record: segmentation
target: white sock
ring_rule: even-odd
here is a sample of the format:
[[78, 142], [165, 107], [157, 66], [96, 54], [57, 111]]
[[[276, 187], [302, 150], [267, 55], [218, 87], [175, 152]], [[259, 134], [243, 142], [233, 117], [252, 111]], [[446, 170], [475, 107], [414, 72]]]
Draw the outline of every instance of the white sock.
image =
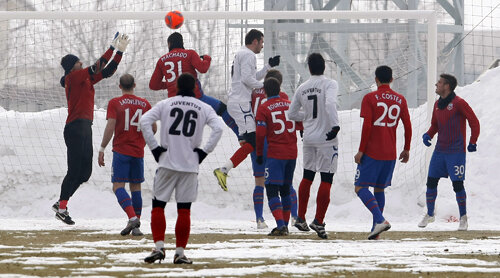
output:
[[183, 256], [184, 254], [184, 248], [180, 247], [177, 247], [175, 253], [176, 255]]
[[128, 220], [133, 221], [137, 219], [137, 216], [135, 216], [131, 218]]
[[227, 174], [234, 166], [231, 160], [228, 160], [225, 164], [221, 169], [223, 172]]
[[162, 250], [160, 249], [164, 248], [164, 241], [157, 241], [156, 243], [155, 241], [156, 250]]
[[60, 209], [59, 207], [58, 211], [59, 213], [63, 213], [67, 211], [66, 209]]

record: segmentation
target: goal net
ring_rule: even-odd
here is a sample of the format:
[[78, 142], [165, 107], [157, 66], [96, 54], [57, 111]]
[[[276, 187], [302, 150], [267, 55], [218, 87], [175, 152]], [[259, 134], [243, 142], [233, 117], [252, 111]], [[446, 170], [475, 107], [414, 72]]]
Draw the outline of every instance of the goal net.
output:
[[[389, 190], [414, 200], [425, 184], [426, 170], [426, 152], [419, 138], [429, 126], [428, 104], [433, 102], [433, 89], [436, 76], [436, 25], [433, 12], [424, 11], [320, 12], [184, 12], [185, 24], [178, 30], [184, 37], [184, 47], [212, 57], [211, 67], [207, 73], [198, 75], [205, 93], [226, 102], [230, 82], [230, 67], [234, 54], [244, 43], [244, 34], [253, 27], [265, 33], [264, 52], [256, 56], [260, 68], [270, 56], [281, 55], [281, 64], [276, 68], [284, 74], [283, 90], [291, 97], [297, 87], [309, 77], [306, 61], [308, 53], [320, 52], [328, 62], [325, 75], [338, 81], [340, 89], [338, 102], [341, 130], [339, 136], [339, 165], [332, 189], [332, 205], [343, 205], [356, 199], [353, 184], [356, 166], [353, 159], [359, 145], [362, 121], [359, 116], [359, 108], [362, 96], [375, 89], [374, 74], [376, 66], [385, 65], [392, 67], [394, 77], [393, 88], [407, 97], [410, 105], [413, 133], [410, 162], [406, 164], [397, 163], [392, 186]], [[66, 172], [66, 147], [62, 135], [67, 113], [67, 105], [64, 89], [58, 84], [63, 72], [60, 63], [61, 58], [68, 53], [76, 54], [86, 67], [97, 60], [107, 49], [116, 31], [129, 34], [131, 41], [115, 74], [95, 85], [95, 105], [93, 129], [94, 161], [92, 175], [88, 183], [82, 186], [100, 192], [111, 192], [111, 146], [105, 151], [107, 167], [98, 167], [97, 155], [106, 122], [106, 109], [109, 99], [122, 95], [117, 82], [122, 73], [130, 73], [135, 77], [137, 86], [134, 94], [144, 97], [153, 104], [167, 97], [167, 91], [150, 91], [148, 84], [157, 60], [168, 51], [167, 38], [174, 30], [168, 29], [163, 20], [165, 12], [0, 12], [0, 177], [0, 197], [8, 208], [15, 209], [20, 191], [30, 195], [35, 203], [57, 199], [61, 182]], [[200, 167], [199, 201], [213, 206], [251, 208], [254, 180], [249, 159], [231, 171], [228, 180], [229, 192], [222, 192], [211, 172], [228, 160], [239, 146], [236, 137], [228, 127], [214, 152], [210, 154]], [[144, 200], [150, 199], [156, 164], [150, 152], [145, 150], [145, 167]], [[294, 181], [296, 190], [302, 177], [302, 161], [301, 142], [299, 138], [299, 153]], [[402, 150], [403, 140], [402, 130], [398, 130], [398, 153]]]

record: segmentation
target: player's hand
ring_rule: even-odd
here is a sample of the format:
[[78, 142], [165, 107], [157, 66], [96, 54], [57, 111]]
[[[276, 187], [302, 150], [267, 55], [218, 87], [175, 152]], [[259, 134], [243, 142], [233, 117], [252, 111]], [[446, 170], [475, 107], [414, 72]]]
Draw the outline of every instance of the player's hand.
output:
[[114, 49], [116, 49], [119, 39], [119, 37], [120, 33], [118, 32], [116, 32], [110, 46], [111, 47]]
[[358, 152], [354, 157], [355, 163], [357, 164], [361, 164], [361, 160], [364, 154], [363, 152]]
[[427, 147], [431, 146], [431, 142], [430, 142], [432, 139], [426, 132], [422, 137], [424, 145], [428, 146]]
[[167, 151], [167, 149], [162, 147], [163, 146], [160, 146], [156, 147], [156, 148], [152, 150], [152, 153], [154, 157], [156, 162], [158, 163], [161, 155], [162, 153]]
[[200, 165], [205, 158], [206, 158], [207, 154], [206, 152], [199, 148], [196, 148], [192, 151], [198, 153], [199, 159], [199, 163]]
[[264, 164], [263, 163], [263, 156], [257, 156], [256, 159], [256, 163], [260, 165]]
[[126, 49], [130, 41], [129, 36], [125, 34], [121, 34], [120, 36], [119, 34], [119, 39], [117, 44], [116, 46], [117, 50], [123, 53]]
[[276, 55], [278, 56], [270, 57], [268, 61], [268, 62], [271, 67], [274, 67], [279, 65], [280, 63], [280, 55]]
[[335, 139], [340, 129], [340, 127], [338, 126], [336, 126], [332, 128], [332, 130], [327, 133], [326, 134], [326, 141], [329, 141]]
[[104, 157], [104, 152], [99, 152], [98, 155], [98, 165], [101, 167], [105, 166]]
[[200, 58], [205, 61], [211, 61], [211, 56], [210, 56], [206, 54], [205, 55], [201, 55]]
[[400, 155], [399, 158], [399, 160], [403, 163], [407, 163], [409, 160], [409, 155], [410, 155], [409, 151], [405, 150], [403, 150]]
[[468, 145], [467, 150], [470, 152], [476, 152], [477, 150], [477, 144], [468, 143], [470, 144]]

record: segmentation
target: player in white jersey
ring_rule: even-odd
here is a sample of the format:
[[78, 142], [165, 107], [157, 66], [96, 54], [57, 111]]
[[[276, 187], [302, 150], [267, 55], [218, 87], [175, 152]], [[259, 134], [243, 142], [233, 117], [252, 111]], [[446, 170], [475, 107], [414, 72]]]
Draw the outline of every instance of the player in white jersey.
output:
[[273, 67], [279, 65], [280, 59], [279, 55], [268, 59], [268, 64], [258, 71], [256, 69], [256, 54], [260, 53], [263, 47], [264, 40], [264, 36], [262, 32], [252, 28], [245, 36], [245, 44], [236, 54], [233, 63], [231, 73], [231, 87], [228, 93], [227, 111], [237, 124], [239, 133], [239, 137], [245, 141], [224, 166], [214, 170], [214, 174], [217, 178], [220, 186], [227, 191], [226, 182], [227, 173], [234, 167], [237, 167], [255, 148], [255, 133], [256, 129], [255, 122], [255, 116], [252, 111], [251, 98], [253, 89], [259, 88], [263, 88], [263, 82], [258, 80], [263, 79], [268, 70]]
[[303, 178], [299, 186], [299, 199], [298, 216], [295, 225], [300, 231], [309, 231], [305, 217], [312, 183], [316, 172], [321, 172], [321, 181], [317, 195], [315, 220], [308, 226], [316, 231], [319, 237], [326, 239], [326, 235], [324, 219], [330, 200], [330, 190], [334, 174], [337, 168], [338, 150], [338, 141], [337, 134], [340, 129], [338, 115], [336, 106], [338, 89], [337, 82], [324, 76], [325, 60], [319, 53], [311, 53], [307, 60], [311, 77], [305, 82], [299, 86], [294, 95], [288, 114], [290, 120], [302, 121], [304, 126], [303, 145], [303, 159], [304, 171]]
[[[146, 142], [159, 165], [154, 179], [151, 224], [151, 229], [156, 248], [149, 256], [144, 259], [148, 264], [165, 258], [164, 242], [166, 225], [164, 210], [174, 191], [178, 214], [175, 228], [176, 242], [176, 249], [174, 257], [174, 264], [192, 264], [191, 260], [183, 254], [190, 235], [190, 211], [191, 203], [197, 199], [199, 165], [209, 153], [212, 152], [221, 137], [223, 130], [223, 123], [212, 107], [198, 99], [194, 96], [195, 79], [191, 74], [185, 73], [180, 75], [177, 82], [178, 90], [177, 96], [166, 99], [158, 103], [141, 118], [140, 124]], [[151, 125], [158, 120], [161, 120], [160, 145], [155, 138]], [[201, 147], [203, 131], [206, 124], [212, 129], [210, 136], [204, 146]]]

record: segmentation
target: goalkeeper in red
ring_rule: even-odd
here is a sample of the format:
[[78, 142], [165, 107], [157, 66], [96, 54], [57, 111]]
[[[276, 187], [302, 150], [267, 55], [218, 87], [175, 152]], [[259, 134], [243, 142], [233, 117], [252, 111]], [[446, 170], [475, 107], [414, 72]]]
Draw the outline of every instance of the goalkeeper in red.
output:
[[[102, 57], [91, 66], [84, 68], [82, 63], [77, 56], [70, 54], [65, 55], [60, 62], [65, 72], [60, 81], [61, 86], [65, 88], [66, 95], [68, 106], [68, 114], [64, 131], [64, 138], [67, 149], [67, 157], [68, 169], [61, 186], [61, 190], [59, 200], [53, 204], [52, 209], [56, 212], [55, 217], [68, 225], [74, 225], [75, 223], [69, 215], [67, 208], [67, 204], [70, 198], [76, 191], [82, 183], [86, 182], [90, 178], [92, 171], [92, 159], [93, 155], [92, 134], [92, 125], [93, 119], [95, 90], [94, 85], [103, 79], [111, 77], [116, 70], [124, 52], [130, 40], [127, 35], [116, 33], [114, 40], [108, 50], [104, 53]], [[111, 61], [115, 47], [117, 51]]]
[[[378, 89], [364, 96], [361, 105], [360, 116], [364, 119], [362, 128], [361, 139], [358, 153], [354, 157], [354, 161], [358, 164], [354, 184], [357, 195], [373, 216], [372, 230], [368, 237], [369, 240], [377, 239], [381, 233], [390, 229], [391, 225], [383, 216], [385, 201], [385, 188], [390, 186], [396, 161], [396, 132], [400, 118], [403, 124], [405, 141], [403, 150], [398, 157], [402, 163], [408, 163], [412, 131], [411, 122], [406, 100], [404, 96], [392, 90], [389, 85], [393, 81], [391, 68], [387, 66], [379, 66], [375, 72], [375, 79]], [[373, 195], [368, 187], [374, 187]]]
[[435, 202], [437, 195], [437, 190], [438, 182], [441, 177], [450, 177], [456, 197], [460, 216], [460, 221], [458, 229], [464, 231], [468, 229], [468, 223], [466, 211], [466, 192], [464, 187], [466, 156], [466, 121], [468, 122], [471, 130], [471, 134], [467, 148], [468, 152], [475, 152], [477, 148], [476, 144], [480, 131], [480, 124], [478, 119], [472, 109], [465, 100], [455, 94], [454, 90], [457, 85], [457, 81], [454, 76], [447, 74], [441, 74], [439, 80], [436, 84], [436, 94], [441, 97], [435, 102], [431, 121], [431, 125], [429, 129], [423, 136], [423, 142], [427, 147], [431, 146], [431, 140], [437, 132], [438, 136], [437, 143], [430, 162], [427, 183], [426, 197], [427, 213], [418, 225], [422, 228], [426, 227], [428, 223], [433, 222], [435, 218]]
[[297, 155], [297, 150], [296, 123], [289, 120], [286, 114], [291, 103], [287, 98], [280, 98], [280, 82], [275, 78], [271, 77], [264, 80], [264, 89], [268, 100], [258, 107], [256, 118], [257, 123], [256, 136], [256, 153], [257, 157], [256, 162], [263, 165], [264, 145], [264, 141], [266, 137], [268, 142], [267, 155], [265, 166], [265, 184], [269, 207], [277, 223], [277, 227], [271, 231], [270, 236], [281, 236], [288, 235], [288, 223], [290, 218], [291, 200], [290, 196]]

